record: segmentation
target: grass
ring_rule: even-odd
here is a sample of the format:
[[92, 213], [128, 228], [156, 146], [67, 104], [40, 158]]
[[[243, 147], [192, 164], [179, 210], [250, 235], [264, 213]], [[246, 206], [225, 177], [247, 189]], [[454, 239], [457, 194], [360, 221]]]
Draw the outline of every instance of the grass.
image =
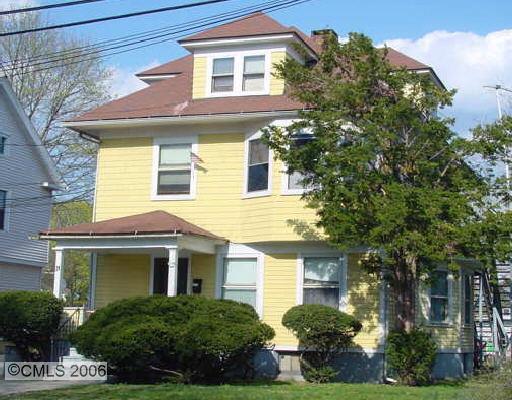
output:
[[255, 384], [211, 386], [163, 384], [159, 385], [137, 385], [109, 384], [78, 386], [50, 391], [41, 391], [29, 393], [22, 395], [0, 396], [1, 400], [23, 399], [54, 400], [62, 399], [71, 400], [98, 400], [126, 399], [165, 400], [169, 399], [178, 400], [202, 400], [206, 399], [229, 400], [239, 399], [248, 400], [336, 400], [340, 399], [363, 400], [443, 400], [461, 399], [460, 394], [464, 389], [463, 384], [442, 384], [426, 387], [411, 387], [365, 384], [343, 384], [339, 383], [319, 385], [294, 383], [272, 382]]

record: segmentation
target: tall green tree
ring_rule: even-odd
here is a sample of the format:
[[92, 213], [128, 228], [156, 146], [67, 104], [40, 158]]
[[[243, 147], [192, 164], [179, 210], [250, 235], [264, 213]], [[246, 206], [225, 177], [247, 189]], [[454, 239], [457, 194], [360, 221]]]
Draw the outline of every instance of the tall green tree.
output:
[[396, 329], [411, 331], [415, 324], [416, 292], [421, 280], [442, 263], [451, 264], [458, 257], [488, 258], [489, 248], [468, 232], [483, 232], [494, 223], [501, 231], [496, 248], [501, 246], [502, 256], [511, 252], [503, 243], [511, 235], [506, 225], [507, 215], [499, 203], [504, 201], [503, 181], [487, 174], [488, 168], [502, 161], [511, 142], [501, 125], [476, 128], [472, 139], [462, 139], [452, 129], [453, 120], [443, 117], [439, 110], [450, 105], [455, 92], [442, 89], [425, 74], [413, 73], [390, 65], [386, 60], [386, 49], [376, 49], [369, 38], [361, 34], [351, 34], [348, 43], [340, 45], [333, 36], [326, 38], [318, 62], [312, 66], [289, 59], [277, 66], [277, 74], [286, 81], [289, 96], [306, 104], [306, 111], [300, 112], [300, 119], [287, 128], [270, 127], [266, 133], [266, 139], [278, 158], [284, 161], [291, 173], [299, 173], [307, 190], [303, 197], [308, 206], [316, 210], [318, 228], [333, 245], [342, 249], [364, 245], [370, 249], [370, 256], [361, 263], [370, 274], [385, 270], [396, 300]]

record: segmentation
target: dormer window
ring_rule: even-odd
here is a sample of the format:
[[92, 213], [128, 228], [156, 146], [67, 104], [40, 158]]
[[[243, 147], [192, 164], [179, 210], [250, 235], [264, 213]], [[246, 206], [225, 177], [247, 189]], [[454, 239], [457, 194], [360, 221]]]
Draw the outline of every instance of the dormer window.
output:
[[260, 91], [264, 90], [265, 66], [265, 56], [246, 56], [244, 59], [243, 88], [244, 92], [248, 91], [251, 92], [256, 91]]
[[219, 58], [213, 60], [212, 83], [212, 92], [232, 92], [234, 88], [234, 58]]
[[206, 84], [206, 96], [215, 97], [257, 95], [269, 94], [270, 88], [270, 52], [241, 52], [235, 52], [210, 56], [207, 66], [209, 72]]

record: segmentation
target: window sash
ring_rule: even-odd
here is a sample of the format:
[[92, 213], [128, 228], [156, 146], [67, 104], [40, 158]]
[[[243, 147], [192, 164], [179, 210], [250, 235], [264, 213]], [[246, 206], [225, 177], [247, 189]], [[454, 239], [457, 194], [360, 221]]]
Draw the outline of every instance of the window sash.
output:
[[249, 141], [248, 152], [247, 183], [247, 192], [254, 192], [268, 190], [269, 184], [269, 149], [267, 145], [263, 144], [260, 139], [254, 139]]
[[434, 271], [434, 280], [430, 288], [430, 301], [429, 320], [432, 322], [446, 323], [450, 317], [450, 298], [449, 279], [448, 272], [444, 271]]
[[472, 319], [472, 305], [473, 301], [472, 294], [472, 277], [468, 275], [467, 275], [465, 276], [464, 277], [464, 323], [466, 324], [470, 324]]
[[[257, 258], [247, 257], [225, 257], [223, 263], [221, 294], [222, 299], [229, 299], [245, 303], [250, 305], [256, 309], [258, 263]], [[248, 279], [242, 276], [246, 272], [250, 273]], [[233, 268], [231, 272], [229, 267]], [[230, 277], [230, 273], [234, 276]]]
[[157, 195], [187, 195], [191, 193], [192, 175], [193, 170], [191, 156], [192, 144], [165, 144], [159, 146], [159, 164], [157, 174]]
[[[342, 266], [338, 257], [305, 257], [303, 260], [303, 304], [323, 304], [335, 308], [339, 308], [341, 292], [341, 276]], [[336, 271], [329, 271], [329, 264], [336, 264]]]
[[[234, 58], [231, 57], [227, 58], [218, 58], [213, 60], [212, 71], [212, 75], [211, 92], [229, 92], [234, 90]], [[226, 65], [221, 65], [224, 63]]]
[[5, 150], [7, 138], [3, 136], [0, 136], [0, 155], [4, 155], [5, 154]]

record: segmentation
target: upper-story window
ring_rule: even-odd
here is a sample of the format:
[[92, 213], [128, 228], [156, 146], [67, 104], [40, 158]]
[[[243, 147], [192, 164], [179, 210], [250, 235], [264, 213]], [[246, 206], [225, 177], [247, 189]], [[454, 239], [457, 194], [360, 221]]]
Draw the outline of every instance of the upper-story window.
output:
[[251, 54], [235, 53], [211, 58], [210, 69], [210, 82], [208, 86], [208, 95], [215, 96], [254, 95], [265, 94], [269, 92], [269, 72], [270, 68], [267, 64], [268, 58], [266, 54]]
[[160, 152], [158, 172], [158, 194], [190, 194], [191, 180], [191, 144], [174, 144], [170, 145], [160, 145]]
[[260, 91], [264, 90], [265, 66], [265, 56], [246, 56], [244, 59], [243, 86], [243, 91]]
[[260, 139], [249, 140], [248, 150], [247, 191], [248, 193], [265, 191], [269, 189], [269, 147]]
[[6, 229], [7, 223], [7, 192], [3, 190], [0, 190], [0, 231]]
[[219, 58], [213, 60], [212, 83], [212, 92], [232, 92], [234, 88], [234, 58]]
[[7, 138], [5, 136], [1, 136], [0, 134], [0, 156], [7, 154], [6, 153], [6, 146]]
[[464, 324], [468, 325], [471, 324], [472, 318], [472, 312], [473, 294], [472, 292], [473, 280], [471, 275], [462, 275], [463, 285], [463, 299], [464, 305], [463, 303], [464, 313], [463, 312], [464, 320]]
[[[286, 179], [284, 183], [283, 194], [301, 194], [305, 191], [305, 186], [303, 182], [304, 176], [303, 174], [297, 171], [292, 172], [286, 171]], [[305, 145], [310, 142], [314, 138], [312, 134], [305, 132], [301, 132], [293, 136], [291, 145], [298, 148]]]

